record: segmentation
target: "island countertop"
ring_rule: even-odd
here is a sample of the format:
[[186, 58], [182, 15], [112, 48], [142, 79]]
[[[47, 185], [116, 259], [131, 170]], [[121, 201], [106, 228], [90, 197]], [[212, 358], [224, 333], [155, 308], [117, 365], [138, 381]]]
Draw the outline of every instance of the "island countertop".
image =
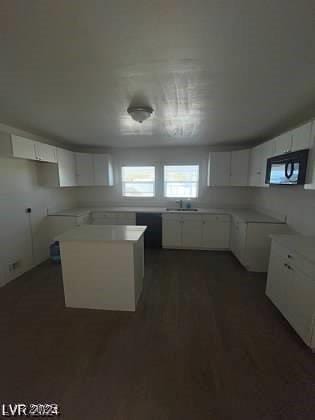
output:
[[79, 227], [77, 227], [62, 234], [57, 236], [55, 240], [62, 242], [74, 242], [91, 241], [114, 242], [137, 242], [141, 237], [144, 233], [147, 227], [146, 226], [102, 225], [82, 225]]

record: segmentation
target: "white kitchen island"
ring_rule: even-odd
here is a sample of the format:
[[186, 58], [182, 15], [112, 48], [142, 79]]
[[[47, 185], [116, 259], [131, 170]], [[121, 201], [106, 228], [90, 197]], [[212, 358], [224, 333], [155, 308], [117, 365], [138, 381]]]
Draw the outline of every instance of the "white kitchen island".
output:
[[144, 252], [143, 235], [147, 226], [124, 226], [82, 225], [60, 235], [56, 238], [60, 243], [61, 259], [65, 301], [66, 307], [110, 310], [135, 311], [143, 287], [144, 267]]

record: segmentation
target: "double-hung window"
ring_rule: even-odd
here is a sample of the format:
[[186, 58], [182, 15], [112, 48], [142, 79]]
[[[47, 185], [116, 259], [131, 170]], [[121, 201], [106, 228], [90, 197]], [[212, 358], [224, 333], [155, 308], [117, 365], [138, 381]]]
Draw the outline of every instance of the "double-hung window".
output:
[[164, 168], [164, 196], [168, 198], [198, 198], [199, 180], [199, 165], [165, 165]]
[[155, 166], [124, 166], [121, 168], [122, 186], [122, 195], [126, 197], [154, 197], [155, 193]]

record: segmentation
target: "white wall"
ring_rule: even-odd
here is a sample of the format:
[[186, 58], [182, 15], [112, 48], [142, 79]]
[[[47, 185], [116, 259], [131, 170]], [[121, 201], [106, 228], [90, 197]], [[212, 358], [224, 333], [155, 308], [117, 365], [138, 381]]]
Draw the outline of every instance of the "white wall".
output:
[[[79, 205], [84, 206], [124, 205], [165, 206], [175, 204], [175, 200], [166, 200], [163, 196], [162, 174], [163, 164], [200, 164], [200, 185], [199, 198], [193, 203], [197, 206], [226, 207], [244, 208], [250, 206], [252, 202], [251, 188], [210, 188], [206, 186], [209, 147], [188, 147], [170, 148], [157, 148], [115, 149], [111, 152], [114, 160], [114, 166], [115, 186], [111, 187], [83, 187], [77, 188], [76, 194]], [[121, 165], [156, 165], [156, 197], [152, 198], [130, 198], [122, 197], [121, 188]]]
[[[25, 160], [0, 157], [0, 286], [11, 280], [30, 268], [44, 260], [48, 255], [48, 242], [49, 238], [47, 228], [46, 208], [62, 209], [76, 205], [74, 189], [50, 189], [39, 186], [37, 179], [37, 167], [40, 163]], [[16, 260], [20, 262], [17, 270], [13, 272], [8, 272], [8, 265]], [[26, 207], [32, 207], [32, 212], [30, 217], [25, 211]], [[34, 239], [34, 255], [32, 255], [32, 234]]]
[[253, 204], [256, 209], [273, 214], [274, 215], [286, 216], [288, 225], [295, 231], [307, 235], [315, 235], [315, 191], [304, 190], [302, 186], [273, 186], [269, 188], [255, 188], [253, 194]]

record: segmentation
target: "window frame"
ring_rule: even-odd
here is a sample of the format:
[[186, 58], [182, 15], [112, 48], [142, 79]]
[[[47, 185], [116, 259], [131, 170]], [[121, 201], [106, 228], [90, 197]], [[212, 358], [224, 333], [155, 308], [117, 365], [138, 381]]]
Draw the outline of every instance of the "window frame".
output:
[[[163, 190], [163, 195], [164, 199], [171, 201], [176, 200], [188, 200], [193, 201], [198, 199], [200, 195], [200, 163], [166, 163], [168, 164], [163, 164], [163, 170], [162, 168], [163, 178], [162, 180], [163, 186], [162, 185]], [[176, 166], [180, 167], [185, 166], [196, 166], [198, 169], [198, 179], [196, 183], [197, 185], [196, 192], [196, 196], [192, 197], [186, 197], [180, 196], [174, 197], [170, 197], [166, 195], [166, 182], [167, 184], [165, 177], [165, 168], [169, 166]]]
[[[156, 166], [152, 164], [122, 164], [120, 167], [120, 181], [121, 195], [123, 199], [128, 199], [126, 200], [135, 199], [152, 199], [156, 198], [156, 172], [157, 174]], [[141, 167], [148, 168], [153, 168], [154, 172], [154, 179], [151, 183], [151, 181], [135, 182], [134, 183], [134, 184], [140, 183], [145, 184], [153, 184], [153, 195], [147, 196], [136, 196], [124, 195], [124, 186], [127, 182], [126, 183], [123, 179], [123, 168], [143, 168]], [[133, 182], [128, 181], [130, 182], [127, 183], [133, 183]]]

